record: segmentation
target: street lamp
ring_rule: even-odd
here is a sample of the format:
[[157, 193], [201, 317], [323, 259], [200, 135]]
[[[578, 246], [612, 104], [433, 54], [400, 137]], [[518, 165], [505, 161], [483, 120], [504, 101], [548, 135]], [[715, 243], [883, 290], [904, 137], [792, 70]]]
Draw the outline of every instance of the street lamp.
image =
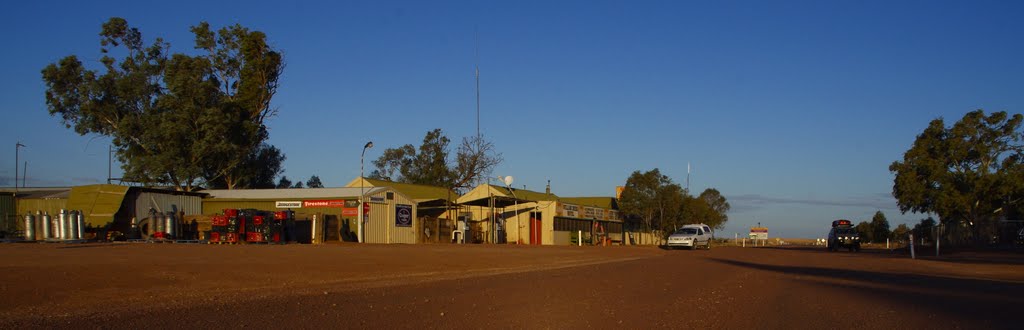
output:
[[18, 175], [19, 154], [21, 146], [22, 147], [27, 147], [19, 141], [19, 142], [16, 143], [16, 166], [14, 182], [15, 193], [17, 193], [18, 189], [18, 183], [17, 185], [18, 178], [17, 173]]
[[357, 227], [358, 235], [358, 242], [361, 243], [365, 240], [363, 238], [364, 226], [364, 211], [363, 213], [364, 205], [363, 199], [364, 195], [364, 179], [363, 175], [364, 167], [364, 158], [366, 150], [373, 147], [373, 142], [371, 141], [365, 144], [362, 150], [360, 161], [360, 194], [358, 199], [359, 203], [358, 210], [358, 229]]

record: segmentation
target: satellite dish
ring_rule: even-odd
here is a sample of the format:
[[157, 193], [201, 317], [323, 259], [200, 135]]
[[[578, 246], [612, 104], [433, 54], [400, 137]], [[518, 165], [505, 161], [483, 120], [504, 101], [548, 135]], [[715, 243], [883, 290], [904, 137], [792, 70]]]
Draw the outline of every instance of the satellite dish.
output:
[[511, 186], [513, 182], [513, 177], [511, 176], [505, 176], [503, 180], [504, 182], [507, 186]]

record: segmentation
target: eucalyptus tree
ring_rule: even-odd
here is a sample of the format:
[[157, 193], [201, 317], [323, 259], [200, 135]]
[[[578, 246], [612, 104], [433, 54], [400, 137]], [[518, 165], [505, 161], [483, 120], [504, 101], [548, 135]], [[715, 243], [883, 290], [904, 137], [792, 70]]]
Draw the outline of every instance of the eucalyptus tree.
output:
[[475, 182], [487, 177], [502, 160], [501, 155], [495, 152], [492, 144], [480, 138], [465, 138], [457, 149], [454, 157], [450, 156], [450, 140], [440, 128], [426, 132], [421, 144], [417, 147], [410, 144], [384, 150], [381, 156], [372, 162], [376, 168], [369, 177], [398, 182], [418, 184], [458, 189], [470, 188]]
[[627, 180], [618, 202], [621, 211], [630, 219], [639, 219], [644, 230], [654, 234], [654, 230], [661, 230], [664, 235], [670, 234], [673, 229], [682, 223], [682, 207], [684, 200], [684, 189], [679, 185], [673, 182], [668, 176], [661, 174], [660, 170], [656, 168], [646, 172], [634, 171]]
[[976, 243], [982, 243], [981, 236], [993, 231], [998, 217], [1021, 207], [1021, 199], [1024, 194], [1024, 180], [1021, 125], [1024, 118], [1021, 114], [1010, 115], [1005, 112], [995, 112], [986, 116], [982, 109], [967, 113], [949, 128], [942, 118], [932, 120], [905, 154], [902, 161], [893, 162], [888, 169], [895, 174], [893, 193], [901, 212], [932, 213], [938, 215], [941, 223], [953, 225], [950, 229], [962, 226], [969, 227]]
[[255, 160], [284, 161], [278, 150], [277, 157], [264, 157], [269, 150], [264, 142], [269, 136], [264, 122], [278, 111], [270, 105], [284, 66], [282, 55], [267, 44], [265, 34], [235, 25], [213, 32], [205, 21], [192, 28], [199, 56], [170, 52], [170, 44], [159, 37], [147, 45], [140, 30], [129, 25], [126, 19], [115, 17], [102, 24], [100, 35], [100, 69], [91, 69], [73, 54], [45, 67], [41, 74], [47, 87], [45, 95], [49, 113], [60, 118], [63, 124], [81, 135], [94, 134], [111, 138], [127, 180], [151, 184], [171, 184], [186, 192], [203, 185], [222, 185], [228, 189], [257, 183], [252, 166], [267, 166], [280, 168], [280, 164], [249, 164]]

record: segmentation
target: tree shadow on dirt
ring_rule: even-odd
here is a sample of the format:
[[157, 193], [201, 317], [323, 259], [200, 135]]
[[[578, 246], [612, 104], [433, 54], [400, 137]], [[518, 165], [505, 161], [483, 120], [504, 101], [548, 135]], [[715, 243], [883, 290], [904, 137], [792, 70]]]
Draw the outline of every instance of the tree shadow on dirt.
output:
[[[999, 327], [1005, 327], [1019, 323], [1019, 308], [1024, 302], [1024, 283], [979, 279], [957, 278], [912, 274], [900, 274], [844, 269], [772, 265], [715, 258], [710, 258], [713, 261], [738, 267], [802, 276], [792, 279], [830, 288], [840, 288], [854, 294], [870, 296], [879, 300], [907, 306], [915, 306], [939, 313], [973, 321], [975, 325], [984, 324]], [[844, 283], [838, 283], [834, 280], [848, 281]]]
[[[1009, 251], [977, 251], [971, 250], [963, 251], [951, 249], [945, 249], [941, 251], [939, 256], [935, 256], [934, 247], [918, 247], [915, 251], [917, 259], [951, 263], [1005, 265], [1024, 265], [1024, 253]], [[816, 253], [832, 253], [838, 256], [862, 254], [890, 258], [910, 258], [909, 249], [905, 247], [892, 249], [876, 248], [865, 248], [858, 252], [850, 252], [845, 249], [833, 252], [829, 252], [826, 248], [818, 246], [794, 246], [776, 247], [758, 247], [758, 249], [769, 249], [789, 251], [798, 251]]]

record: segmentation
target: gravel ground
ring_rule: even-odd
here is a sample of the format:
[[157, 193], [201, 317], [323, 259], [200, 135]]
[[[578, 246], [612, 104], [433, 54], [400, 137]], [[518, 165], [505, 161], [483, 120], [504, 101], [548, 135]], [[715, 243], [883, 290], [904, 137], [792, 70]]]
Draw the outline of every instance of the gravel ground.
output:
[[1020, 306], [1024, 306], [1024, 255], [1017, 253], [965, 253], [911, 260], [905, 255], [884, 250], [830, 253], [821, 248], [746, 248], [717, 246], [710, 250], [664, 250], [652, 247], [570, 247], [499, 245], [286, 245], [84, 244], [1, 244], [0, 255], [0, 328], [363, 328], [508, 328], [527, 329], [708, 327], [713, 328], [1020, 328]]

